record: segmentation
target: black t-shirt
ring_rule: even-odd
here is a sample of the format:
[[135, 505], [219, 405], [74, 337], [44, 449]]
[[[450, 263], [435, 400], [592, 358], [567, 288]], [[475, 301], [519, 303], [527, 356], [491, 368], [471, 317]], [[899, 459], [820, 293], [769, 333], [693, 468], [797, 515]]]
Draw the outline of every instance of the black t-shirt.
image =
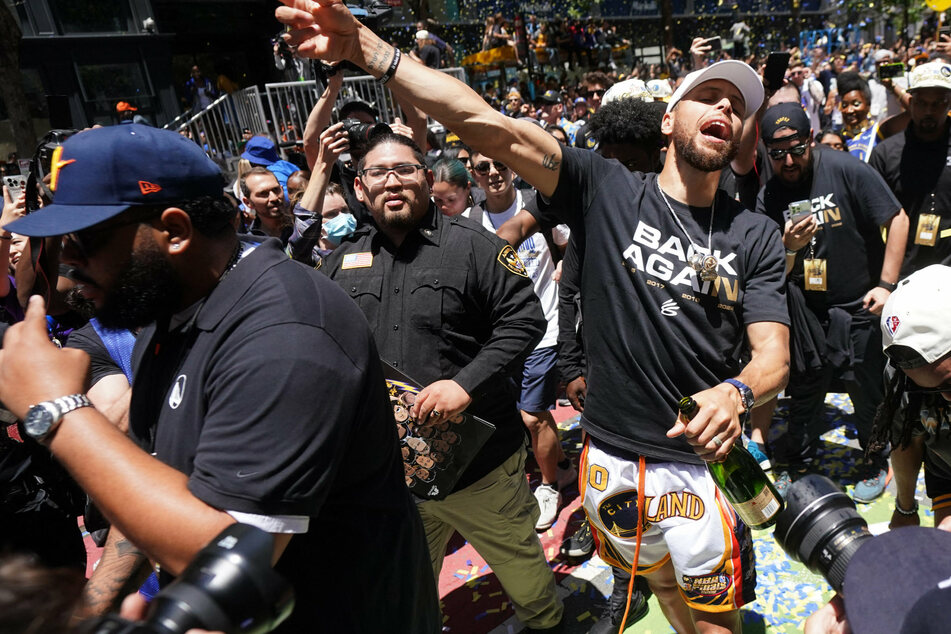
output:
[[72, 332], [66, 347], [82, 350], [90, 356], [90, 385], [94, 385], [107, 376], [123, 373], [122, 369], [112, 357], [102, 340], [91, 323], [87, 323], [86, 325]]
[[[905, 277], [915, 271], [932, 264], [951, 264], [951, 239], [940, 237], [941, 232], [951, 229], [951, 133], [951, 123], [946, 123], [945, 132], [939, 140], [932, 142], [924, 142], [916, 138], [912, 127], [877, 144], [872, 152], [869, 163], [883, 178], [900, 202], [909, 217], [910, 227], [901, 276]], [[939, 232], [934, 246], [915, 244], [915, 240], [920, 214], [935, 214], [940, 216]]]
[[[585, 243], [581, 292], [588, 360], [588, 392], [581, 424], [592, 436], [622, 452], [636, 453], [659, 459], [702, 463], [683, 437], [668, 439], [666, 433], [675, 422], [679, 398], [708, 388], [740, 372], [739, 354], [745, 343], [745, 326], [758, 321], [789, 323], [783, 291], [784, 265], [783, 249], [774, 222], [745, 210], [721, 191], [717, 193], [712, 244], [719, 263], [717, 282], [700, 282], [687, 262], [689, 243], [660, 196], [656, 174], [631, 173], [619, 163], [585, 150], [563, 147], [563, 160], [558, 188], [549, 202], [539, 199], [543, 222], [567, 222], [574, 232], [583, 230]], [[671, 199], [671, 204], [695, 243], [706, 247], [710, 209], [689, 208]]]
[[[142, 331], [136, 341], [130, 432], [135, 440], [165, 463], [188, 475], [188, 490], [214, 508], [256, 514], [309, 516], [308, 533], [294, 535], [275, 568], [296, 588], [296, 608], [279, 632], [309, 632], [333, 615], [334, 630], [352, 632], [439, 631], [438, 608], [421, 522], [405, 484], [394, 422], [373, 338], [360, 311], [340, 288], [314, 270], [284, 256], [277, 241], [269, 238], [243, 259], [204, 300], [193, 317], [181, 328], [156, 323]], [[359, 588], [359, 592], [341, 592], [341, 588]]]
[[899, 212], [900, 205], [883, 180], [871, 167], [846, 152], [813, 148], [812, 175], [797, 186], [787, 187], [777, 175], [769, 181], [760, 193], [756, 210], [767, 215], [782, 228], [789, 214], [788, 207], [791, 202], [809, 199], [812, 203], [812, 210], [821, 226], [814, 239], [814, 250], [808, 245], [799, 252], [793, 272], [794, 278], [802, 282], [803, 259], [814, 253], [816, 258], [827, 260], [827, 291], [805, 291], [807, 303], [816, 310], [854, 303], [878, 283], [884, 258], [884, 243], [879, 229]]
[[430, 68], [440, 68], [440, 52], [438, 48], [430, 43], [421, 48], [417, 48], [416, 52], [423, 64]]

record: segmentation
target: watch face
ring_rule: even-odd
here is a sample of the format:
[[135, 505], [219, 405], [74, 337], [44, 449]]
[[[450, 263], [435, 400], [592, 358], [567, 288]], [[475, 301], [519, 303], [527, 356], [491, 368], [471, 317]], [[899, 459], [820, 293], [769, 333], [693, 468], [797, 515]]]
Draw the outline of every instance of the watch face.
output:
[[24, 429], [28, 435], [35, 439], [39, 439], [46, 435], [50, 430], [54, 423], [55, 419], [54, 413], [49, 410], [44, 404], [39, 404], [30, 409], [24, 421]]

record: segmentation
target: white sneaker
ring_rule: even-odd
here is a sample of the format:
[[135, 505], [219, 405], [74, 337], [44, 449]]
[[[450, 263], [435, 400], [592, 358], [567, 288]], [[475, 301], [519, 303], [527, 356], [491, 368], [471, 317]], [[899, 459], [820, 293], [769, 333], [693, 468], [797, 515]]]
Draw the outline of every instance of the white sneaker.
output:
[[559, 491], [569, 488], [577, 484], [578, 476], [578, 472], [572, 465], [567, 469], [563, 469], [559, 467], [557, 470], [557, 480]]
[[534, 494], [539, 506], [540, 513], [539, 518], [535, 526], [536, 531], [544, 531], [548, 529], [555, 523], [562, 500], [561, 493], [550, 486], [551, 485], [541, 484], [536, 489]]

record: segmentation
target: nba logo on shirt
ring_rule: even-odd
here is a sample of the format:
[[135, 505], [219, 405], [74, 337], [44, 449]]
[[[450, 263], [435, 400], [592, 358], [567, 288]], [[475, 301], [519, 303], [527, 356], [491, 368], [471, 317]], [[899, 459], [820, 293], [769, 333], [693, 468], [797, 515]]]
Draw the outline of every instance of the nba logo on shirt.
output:
[[889, 316], [885, 321], [886, 327], [889, 333], [894, 336], [900, 324], [900, 319], [896, 316]]

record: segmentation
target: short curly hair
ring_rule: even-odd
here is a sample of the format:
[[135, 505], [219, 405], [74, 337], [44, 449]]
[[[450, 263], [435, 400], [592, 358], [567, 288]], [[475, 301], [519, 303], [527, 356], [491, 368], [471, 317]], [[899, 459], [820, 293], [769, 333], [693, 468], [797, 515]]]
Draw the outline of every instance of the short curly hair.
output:
[[659, 110], [649, 103], [636, 98], [626, 98], [613, 101], [603, 106], [593, 115], [588, 124], [589, 129], [599, 144], [628, 144], [641, 146], [651, 150], [661, 147], [663, 143], [663, 136], [661, 132], [661, 122], [662, 116]]

